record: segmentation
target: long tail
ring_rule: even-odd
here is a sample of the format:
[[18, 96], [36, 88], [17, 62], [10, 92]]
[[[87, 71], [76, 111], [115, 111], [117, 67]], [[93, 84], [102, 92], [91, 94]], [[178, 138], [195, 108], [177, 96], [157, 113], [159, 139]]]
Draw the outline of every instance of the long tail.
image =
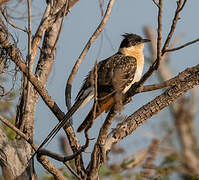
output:
[[68, 121], [77, 110], [81, 105], [83, 103], [84, 99], [77, 101], [71, 108], [63, 118], [54, 128], [48, 135], [38, 148], [34, 153], [31, 158], [30, 160], [33, 159], [33, 158], [45, 144], [55, 136], [61, 128], [65, 126]]

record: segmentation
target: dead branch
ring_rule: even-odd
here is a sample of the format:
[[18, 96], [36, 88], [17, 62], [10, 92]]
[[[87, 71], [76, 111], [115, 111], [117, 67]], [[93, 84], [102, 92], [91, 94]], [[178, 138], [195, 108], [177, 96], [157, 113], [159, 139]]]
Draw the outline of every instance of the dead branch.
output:
[[199, 41], [199, 37], [198, 39], [188, 42], [178, 47], [167, 49], [163, 52], [171, 52], [182, 49], [183, 48], [193, 44]]
[[112, 145], [118, 142], [118, 141], [132, 133], [134, 130], [147, 120], [167, 106], [172, 103], [179, 97], [181, 96], [189, 90], [199, 84], [199, 65], [186, 69], [185, 71], [181, 73], [177, 76], [176, 77], [178, 80], [178, 84], [172, 87], [167, 90], [161, 95], [157, 97], [153, 100], [147, 104], [142, 107], [122, 122], [119, 124], [117, 126], [108, 136], [105, 146], [106, 150], [105, 152], [109, 152], [107, 151], [110, 150]]
[[72, 83], [75, 76], [78, 70], [81, 63], [86, 55], [92, 44], [95, 41], [102, 31], [107, 23], [108, 20], [114, 3], [114, 0], [109, 0], [109, 2], [104, 16], [101, 22], [93, 34], [90, 38], [80, 55], [75, 64], [68, 79], [65, 90], [65, 99], [67, 108], [70, 109], [71, 103], [71, 93]]
[[135, 93], [138, 93], [151, 91], [160, 89], [175, 85], [176, 85], [177, 81], [176, 83], [176, 78], [173, 78], [171, 79], [158, 84], [154, 84], [150, 85], [142, 86], [137, 89], [136, 89]]
[[88, 177], [92, 177], [93, 179], [97, 178], [98, 174], [99, 167], [100, 167], [104, 159], [104, 155], [109, 152], [113, 144], [118, 143], [120, 140], [129, 135], [138, 127], [147, 120], [167, 106], [173, 102], [179, 97], [181, 96], [190, 89], [194, 87], [199, 84], [199, 65], [188, 69], [187, 69], [176, 77], [178, 83], [167, 90], [161, 95], [142, 107], [122, 122], [118, 124], [116, 128], [109, 134], [106, 139], [106, 135], [107, 129], [104, 127], [110, 127], [112, 120], [111, 111], [105, 121], [100, 131], [101, 134], [99, 135], [97, 143], [95, 144], [90, 163], [88, 167]]
[[187, 1], [188, 0], [178, 0], [177, 2], [177, 6], [176, 10], [172, 23], [170, 30], [170, 32], [169, 32], [166, 40], [164, 45], [162, 49], [162, 54], [164, 54], [166, 49], [168, 48], [172, 37], [176, 28], [177, 23], [179, 19], [179, 15], [180, 13], [183, 9]]
[[27, 33], [27, 30], [17, 25], [16, 25], [9, 20], [6, 14], [4, 9], [2, 9], [1, 5], [0, 8], [1, 13], [5, 19], [7, 23], [13, 27], [13, 28], [18, 29], [22, 31]]
[[[31, 139], [17, 128], [5, 118], [1, 116], [0, 115], [0, 120], [4, 123], [19, 135], [21, 136], [19, 137], [21, 137], [29, 143], [34, 150], [37, 150], [37, 146], [33, 143]], [[53, 174], [55, 178], [60, 178], [60, 180], [63, 179], [63, 180], [65, 179], [58, 169], [48, 161], [49, 160], [45, 157], [44, 156], [41, 162], [43, 165], [44, 161], [46, 165], [47, 163], [45, 162], [48, 162], [48, 167], [50, 167], [45, 170], [49, 170], [47, 171], [51, 172], [49, 171], [53, 169], [54, 174]]]
[[[173, 114], [175, 122], [175, 126], [177, 130], [183, 151], [182, 158], [186, 159], [186, 160], [182, 162], [188, 171], [198, 173], [198, 170], [199, 164], [197, 156], [195, 152], [197, 145], [195, 137], [196, 137], [194, 129], [194, 118], [193, 120], [194, 114], [194, 102], [192, 107], [189, 106], [189, 109], [187, 109], [187, 104], [192, 100], [188, 99], [183, 96], [178, 100], [178, 101], [172, 104], [171, 103], [170, 109], [172, 114]], [[161, 64], [158, 70], [160, 75], [161, 79], [165, 80], [170, 78], [173, 76], [172, 75], [166, 62], [168, 57], [164, 55], [168, 54], [164, 54], [163, 56], [164, 60]], [[146, 28], [146, 32], [149, 32], [146, 34], [154, 34], [152, 29]], [[176, 38], [172, 45], [169, 49], [174, 49], [171, 47], [174, 47], [176, 42]], [[151, 46], [153, 47], [154, 42], [152, 40]], [[152, 52], [152, 56], [154, 56], [154, 51], [150, 51]], [[193, 43], [197, 42], [197, 40], [194, 40]], [[192, 95], [190, 98], [194, 99], [193, 98]], [[186, 163], [188, 162], [193, 162], [191, 163]]]
[[157, 7], [159, 8], [160, 7], [158, 3], [157, 4], [156, 0], [152, 0]]

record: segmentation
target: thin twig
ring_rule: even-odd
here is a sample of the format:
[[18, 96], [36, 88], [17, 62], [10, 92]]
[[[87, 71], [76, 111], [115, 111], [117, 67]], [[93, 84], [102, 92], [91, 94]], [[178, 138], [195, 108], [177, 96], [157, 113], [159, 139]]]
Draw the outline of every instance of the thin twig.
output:
[[69, 1], [69, 5], [68, 10], [70, 13], [70, 9], [80, 0], [71, 0], [73, 1]]
[[27, 30], [23, 28], [12, 23], [8, 18], [6, 14], [2, 8], [1, 6], [0, 9], [0, 10], [7, 23], [12, 26], [12, 27], [20, 30], [27, 33]]
[[179, 0], [178, 2], [177, 0], [177, 7], [172, 23], [169, 34], [168, 35], [164, 45], [162, 49], [162, 54], [164, 54], [166, 49], [168, 48], [170, 42], [176, 28], [177, 23], [179, 19], [179, 14], [181, 10], [182, 12], [183, 7], [184, 9], [185, 4], [187, 1], [188, 0], [184, 0], [184, 2], [182, 5], [183, 0]]
[[[132, 89], [136, 90], [136, 89], [137, 88], [143, 85], [146, 81], [154, 72], [154, 71], [158, 69], [160, 61], [162, 57], [161, 53], [160, 55], [161, 49], [160, 51], [162, 39], [162, 18], [163, 8], [163, 4], [162, 0], [159, 0], [158, 17], [158, 29], [157, 46], [157, 57], [153, 64], [151, 65], [149, 69], [143, 76], [138, 83], [135, 84], [134, 87], [131, 88], [129, 90], [126, 94], [129, 94], [127, 93], [132, 92]], [[135, 89], [135, 87], [136, 85], [136, 87]], [[132, 93], [131, 95], [133, 95]]]
[[184, 7], [187, 1], [188, 0], [184, 0], [183, 4], [182, 5], [178, 11], [180, 12]]
[[[127, 96], [131, 95], [132, 96], [135, 92], [137, 88], [138, 88], [145, 83], [147, 79], [152, 75], [154, 71], [158, 69], [159, 65], [159, 60], [161, 60], [165, 52], [166, 49], [169, 45], [171, 39], [175, 30], [177, 22], [179, 15], [179, 13], [182, 9], [182, 0], [179, 0], [177, 3], [177, 7], [176, 12], [173, 19], [173, 24], [172, 22], [171, 28], [163, 47], [161, 51], [161, 53], [160, 55], [157, 49], [157, 57], [158, 55], [160, 59], [158, 60], [158, 56], [156, 60], [152, 65], [151, 65], [149, 69], [143, 76], [140, 81], [130, 88], [128, 92], [126, 94]], [[162, 8], [161, 1], [163, 0], [160, 0], [159, 3], [160, 7], [159, 5], [158, 22], [158, 32], [159, 38], [158, 36], [157, 41], [159, 40], [160, 42], [161, 34], [159, 31], [161, 30], [162, 22], [161, 18], [162, 14]], [[157, 48], [161, 45], [161, 42], [157, 43]], [[183, 7], [185, 6], [186, 0], [184, 1]]]
[[51, 10], [51, 6], [50, 3], [47, 3], [47, 5], [42, 18], [39, 25], [37, 30], [36, 31], [36, 32], [33, 37], [32, 44], [32, 48], [31, 61], [34, 61], [37, 53], [37, 50], [44, 34], [49, 27], [50, 26], [52, 25], [52, 21], [51, 23], [50, 20], [52, 15], [50, 14]]
[[[51, 52], [52, 54], [56, 46], [59, 39], [60, 35], [63, 25], [66, 14], [67, 13], [68, 13], [69, 4], [69, 0], [66, 0], [66, 2], [64, 6], [63, 15], [59, 29], [55, 42], [52, 49], [51, 48]], [[60, 10], [60, 13], [63, 13], [61, 11], [63, 10]]]
[[163, 0], [159, 0], [159, 5], [158, 20], [158, 29], [157, 44], [157, 65], [156, 63], [157, 68], [158, 68], [161, 58], [161, 53], [162, 37], [162, 24], [163, 8]]
[[135, 92], [138, 93], [151, 91], [160, 89], [168, 87], [175, 85], [176, 85], [177, 81], [176, 83], [175, 79], [172, 78], [172, 79], [166, 81], [161, 83], [157, 84], [148, 85], [139, 87]]
[[69, 77], [66, 85], [65, 94], [66, 105], [69, 109], [70, 108], [71, 100], [71, 93], [72, 83], [75, 76], [77, 72], [82, 61], [86, 55], [92, 44], [96, 39], [102, 31], [107, 23], [108, 19], [109, 19], [110, 15], [114, 2], [114, 0], [109, 0], [109, 2], [104, 16], [101, 22], [89, 40], [81, 53], [75, 64]]
[[78, 180], [82, 180], [80, 176], [73, 170], [73, 167], [72, 169], [68, 162], [63, 163], [65, 164], [68, 169]]
[[31, 52], [32, 48], [31, 50], [32, 37], [31, 26], [32, 22], [31, 11], [31, 0], [27, 0], [28, 12], [28, 57], [29, 67], [29, 71], [31, 71], [30, 67], [31, 69], [32, 67], [31, 68], [32, 65], [30, 64], [31, 56]]
[[178, 47], [174, 48], [167, 49], [163, 52], [170, 52], [178, 50], [190, 45], [191, 45], [199, 41], [199, 37], [198, 39], [188, 42]]
[[37, 147], [30, 139], [30, 138], [17, 128], [10, 122], [5, 118], [2, 116], [0, 116], [0, 120], [5, 124], [11, 129], [15, 132], [21, 137], [29, 143], [34, 150], [38, 149], [37, 148]]
[[158, 3], [157, 4], [156, 0], [152, 0], [157, 7], [159, 8], [160, 7]]

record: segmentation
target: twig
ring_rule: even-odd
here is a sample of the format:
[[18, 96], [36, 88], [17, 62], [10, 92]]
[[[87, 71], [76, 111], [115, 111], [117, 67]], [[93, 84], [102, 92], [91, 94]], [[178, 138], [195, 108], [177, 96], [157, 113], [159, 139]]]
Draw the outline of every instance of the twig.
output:
[[[17, 128], [11, 123], [6, 119], [4, 117], [0, 116], [0, 120], [10, 128], [14, 131], [20, 136], [28, 142], [35, 151], [39, 148], [32, 142], [32, 140], [21, 131]], [[83, 150], [84, 152], [84, 148], [82, 148], [74, 154], [70, 156], [62, 157], [59, 155], [56, 156], [56, 154], [46, 150], [41, 150], [41, 152], [40, 153], [44, 155], [48, 155], [48, 156], [60, 161], [62, 161], [65, 165], [67, 160], [68, 161], [72, 159], [82, 152]], [[80, 179], [78, 175], [73, 171], [72, 172], [70, 167], [69, 169], [73, 175]], [[58, 170], [53, 169], [53, 171], [57, 171], [58, 173]], [[45, 158], [45, 162], [47, 159], [48, 158]], [[43, 165], [43, 160], [42, 163]]]
[[100, 167], [102, 162], [106, 163], [106, 149], [105, 145], [109, 129], [112, 123], [113, 119], [116, 114], [116, 110], [115, 112], [114, 107], [113, 105], [112, 107], [102, 126], [100, 130], [98, 138], [96, 143], [95, 144], [93, 151], [91, 155], [91, 159], [87, 168], [88, 173], [89, 171], [88, 177], [91, 179], [97, 179]]
[[[177, 0], [177, 7], [173, 20], [170, 30], [169, 34], [168, 35], [162, 50], [162, 56], [165, 52], [165, 51], [168, 47], [171, 39], [176, 28], [177, 23], [179, 19], [179, 14], [181, 10], [182, 12], [183, 7], [184, 9], [185, 4], [187, 1], [188, 0], [184, 0], [184, 3], [183, 0], [179, 0], [178, 2]], [[183, 5], [182, 3], [183, 1]]]
[[[182, 0], [179, 0], [177, 3], [177, 7], [176, 12], [173, 19], [173, 23], [172, 23], [170, 31], [165, 42], [160, 55], [160, 49], [159, 50], [157, 49], [157, 54], [157, 58], [155, 62], [151, 65], [149, 69], [143, 76], [140, 81], [130, 88], [128, 92], [125, 94], [128, 96], [133, 96], [137, 88], [138, 88], [145, 83], [147, 79], [152, 75], [154, 71], [158, 69], [160, 60], [162, 60], [162, 58], [164, 54], [166, 49], [169, 45], [171, 39], [175, 30], [177, 22], [179, 15], [179, 13], [185, 5], [186, 1], [187, 0], [184, 0], [183, 7], [182, 4]], [[157, 43], [157, 48], [159, 48], [161, 44], [160, 40], [161, 38], [161, 34], [163, 34], [159, 31], [161, 31], [162, 21], [161, 19], [162, 15], [162, 10], [161, 1], [163, 0], [160, 0], [159, 6], [158, 25], [158, 34]], [[158, 59], [158, 55], [159, 57], [161, 59]]]
[[[63, 12], [63, 16], [61, 22], [57, 36], [52, 49], [51, 48], [51, 52], [52, 54], [56, 46], [59, 39], [60, 35], [63, 25], [66, 14], [67, 13], [68, 13], [69, 4], [69, 0], [66, 0], [66, 2], [64, 6]], [[62, 13], [62, 10], [60, 10], [60, 13]]]
[[35, 58], [37, 53], [37, 48], [38, 48], [43, 36], [43, 35], [51, 24], [52, 24], [52, 22], [48, 21], [52, 18], [50, 14], [51, 10], [51, 6], [50, 3], [48, 3], [42, 18], [37, 30], [33, 38], [32, 43], [32, 48], [31, 61], [34, 61]]
[[[28, 69], [24, 62], [21, 60], [21, 56], [19, 52], [18, 53], [18, 49], [13, 46], [15, 45], [9, 45], [6, 47], [5, 45], [6, 51], [7, 49], [9, 56], [10, 54], [11, 59], [19, 68], [26, 76], [40, 95], [46, 104], [60, 121], [64, 116], [64, 114], [55, 102], [51, 97], [48, 92], [45, 88], [45, 86], [31, 73], [28, 74]], [[1, 38], [0, 41], [1, 43]]]
[[162, 24], [163, 8], [163, 0], [159, 0], [159, 5], [158, 20], [158, 29], [157, 44], [157, 58], [156, 62], [157, 61], [155, 65], [156, 70], [159, 66], [161, 58], [161, 53], [162, 37]]
[[27, 33], [27, 30], [23, 28], [21, 28], [21, 27], [14, 24], [10, 21], [9, 20], [6, 14], [2, 8], [1, 6], [0, 9], [0, 10], [7, 23], [12, 26], [12, 27], [20, 30]]
[[68, 9], [70, 12], [70, 9], [80, 0], [71, 0], [73, 1], [69, 1], [69, 5]]
[[69, 162], [66, 162], [64, 163], [69, 170], [78, 180], [82, 180], [80, 176], [72, 169], [74, 168], [70, 168], [72, 167], [67, 163]]
[[65, 94], [66, 105], [69, 109], [70, 108], [71, 100], [71, 93], [72, 83], [75, 76], [77, 72], [82, 61], [86, 55], [88, 51], [92, 44], [102, 31], [104, 28], [109, 18], [114, 2], [114, 0], [109, 0], [109, 2], [104, 16], [101, 22], [89, 40], [81, 53], [75, 64], [69, 77], [66, 85]]
[[[32, 44], [32, 37], [31, 26], [32, 22], [31, 11], [31, 0], [27, 0], [28, 14], [28, 32], [27, 30], [28, 34], [28, 51], [26, 59], [26, 64], [28, 64], [28, 76], [29, 74], [29, 73], [33, 71], [33, 61], [31, 60]], [[28, 80], [27, 85], [27, 96], [23, 98], [26, 98], [24, 105], [25, 103], [25, 111], [28, 112], [28, 109], [29, 103], [31, 100], [31, 92], [32, 94], [31, 88], [31, 84]], [[27, 135], [28, 133], [31, 138], [33, 134], [27, 131]]]
[[169, 52], [178, 50], [190, 45], [195, 43], [199, 41], [199, 37], [198, 39], [188, 42], [178, 47], [174, 48], [167, 49], [163, 52]]
[[180, 12], [184, 7], [186, 3], [187, 0], [184, 0], [183, 4], [182, 5], [178, 11]]
[[31, 49], [32, 37], [31, 26], [32, 22], [31, 11], [31, 0], [27, 0], [28, 10], [28, 58], [30, 63], [31, 55]]
[[161, 52], [160, 47], [161, 49], [162, 35], [162, 18], [163, 4], [162, 0], [159, 0], [158, 21], [158, 29], [157, 46], [157, 57], [156, 59], [150, 67], [148, 71], [143, 75], [139, 82], [134, 84], [127, 92], [126, 95], [127, 97], [132, 96], [135, 94], [136, 89], [142, 86], [146, 81], [154, 72], [154, 71], [158, 69], [160, 62], [160, 61], [162, 58]]
[[156, 0], [152, 0], [157, 7], [159, 8], [160, 7], [158, 3], [157, 4]]
[[47, 156], [40, 156], [38, 159], [38, 160], [48, 172], [54, 176], [54, 179], [59, 180], [66, 180], [66, 177], [60, 172], [61, 171], [57, 169], [46, 157]]
[[166, 81], [158, 84], [154, 84], [150, 85], [142, 86], [137, 89], [136, 89], [135, 93], [138, 93], [151, 91], [160, 89], [175, 85], [178, 83], [174, 80], [176, 79], [174, 78], [171, 79]]
[[0, 120], [15, 132], [21, 137], [27, 141], [35, 151], [37, 148], [37, 147], [32, 141], [30, 138], [17, 128], [10, 122], [5, 118], [2, 116], [0, 116]]

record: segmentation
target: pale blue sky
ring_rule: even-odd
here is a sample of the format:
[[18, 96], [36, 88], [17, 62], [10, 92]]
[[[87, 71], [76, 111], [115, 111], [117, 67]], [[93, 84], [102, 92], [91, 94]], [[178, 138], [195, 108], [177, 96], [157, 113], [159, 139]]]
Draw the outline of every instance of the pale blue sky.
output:
[[[57, 48], [57, 52], [54, 66], [47, 85], [47, 89], [53, 98], [65, 113], [66, 112], [64, 95], [66, 81], [74, 64], [86, 43], [100, 22], [101, 16], [98, 0], [80, 0], [72, 9], [70, 14], [66, 17], [61, 36]], [[95, 42], [89, 51], [80, 68], [74, 81], [72, 92], [72, 98], [74, 99], [81, 84], [88, 71], [92, 68], [95, 60], [99, 61], [111, 55], [117, 51], [121, 40], [121, 34], [126, 33], [135, 33], [143, 36], [143, 25], [151, 25], [156, 31], [157, 27], [157, 9], [151, 0], [115, 0], [112, 13], [105, 29], [113, 47], [112, 48], [108, 39], [103, 35], [103, 44], [99, 57], [98, 54], [100, 47], [100, 36]], [[164, 120], [170, 121], [172, 124], [172, 118], [168, 116], [168, 108], [149, 120], [146, 124], [142, 126], [122, 142], [130, 147], [128, 152], [133, 152], [147, 146], [150, 142], [150, 138], [156, 136], [160, 137], [165, 134], [159, 128], [160, 123]], [[198, 9], [199, 5], [199, 1], [195, 0], [189, 0], [185, 8], [180, 16], [181, 18], [178, 23], [175, 35], [180, 33], [184, 36], [181, 44], [199, 37]], [[35, 141], [38, 145], [42, 141], [57, 122], [56, 118], [40, 99], [37, 108], [35, 124]], [[186, 68], [198, 64], [199, 60], [199, 43], [173, 53], [171, 57], [170, 65], [175, 75]], [[153, 91], [155, 92], [139, 94], [134, 97], [132, 102], [122, 111], [122, 114], [129, 115], [139, 107], [148, 102], [154, 97], [158, 95], [162, 91]], [[164, 0], [163, 21], [163, 39], [165, 39], [169, 29], [176, 5], [176, 0]], [[73, 116], [75, 127], [82, 122], [90, 107], [89, 105], [79, 111]], [[33, 0], [34, 5], [33, 12], [43, 12], [45, 4], [45, 1]], [[59, 153], [59, 144], [56, 139], [64, 132], [60, 132], [52, 142], [46, 147]], [[96, 136], [96, 132], [95, 128], [99, 128], [103, 121], [105, 114], [95, 122], [94, 126], [90, 132], [91, 136]], [[153, 76], [147, 83], [151, 84], [157, 82], [157, 76], [156, 72]], [[26, 39], [25, 38], [22, 43], [20, 43], [20, 47], [26, 52], [27, 44]], [[35, 20], [33, 26], [33, 31], [37, 27], [38, 21]], [[144, 51], [146, 56], [148, 55], [147, 45]], [[19, 43], [23, 36], [19, 33]], [[145, 72], [149, 66], [146, 63]]]

